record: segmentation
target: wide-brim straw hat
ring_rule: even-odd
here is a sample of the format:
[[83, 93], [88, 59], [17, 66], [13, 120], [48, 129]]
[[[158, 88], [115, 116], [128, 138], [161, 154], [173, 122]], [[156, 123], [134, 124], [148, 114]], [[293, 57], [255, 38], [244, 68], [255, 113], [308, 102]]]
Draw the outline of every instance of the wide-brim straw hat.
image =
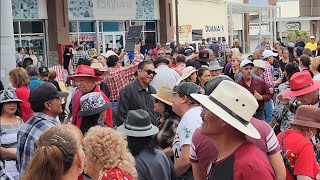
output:
[[153, 97], [159, 100], [164, 103], [169, 105], [172, 106], [172, 101], [173, 95], [166, 92], [172, 89], [171, 88], [166, 86], [164, 86], [160, 87], [160, 88], [156, 94], [152, 94]]

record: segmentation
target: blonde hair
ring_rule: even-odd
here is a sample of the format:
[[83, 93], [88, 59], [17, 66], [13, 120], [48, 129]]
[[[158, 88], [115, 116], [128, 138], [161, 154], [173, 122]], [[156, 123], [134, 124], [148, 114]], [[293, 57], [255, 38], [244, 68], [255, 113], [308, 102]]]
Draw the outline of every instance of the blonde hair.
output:
[[230, 58], [234, 59], [239, 62], [239, 65], [242, 61], [242, 58], [241, 57], [237, 55], [234, 55]]
[[310, 68], [313, 70], [315, 70], [319, 72], [320, 58], [320, 56], [316, 56], [318, 57], [313, 58], [311, 62]]
[[104, 171], [108, 169], [116, 167], [124, 171], [135, 178], [137, 177], [137, 172], [135, 166], [135, 160], [127, 148], [127, 142], [122, 134], [109, 127], [101, 127], [97, 126], [89, 129], [83, 141], [86, 156], [90, 159], [92, 163], [95, 163]]
[[12, 81], [13, 85], [18, 88], [24, 85], [28, 86], [30, 82], [29, 81], [29, 77], [27, 71], [23, 68], [19, 67], [14, 69], [9, 72], [9, 76], [11, 77]]
[[61, 179], [62, 176], [68, 172], [72, 165], [74, 161], [75, 156], [79, 151], [80, 146], [81, 147], [83, 136], [80, 130], [76, 127], [72, 125], [66, 124], [61, 125], [57, 125], [50, 128], [41, 135], [38, 141], [38, 147], [35, 152], [32, 158], [29, 162], [27, 166], [23, 175], [22, 180], [44, 179], [48, 180], [52, 180]]
[[56, 71], [52, 68], [47, 69], [49, 70], [49, 79], [54, 80], [57, 76]]
[[89, 54], [90, 57], [93, 57], [97, 55], [97, 50], [95, 48], [91, 48], [93, 49], [90, 49]]

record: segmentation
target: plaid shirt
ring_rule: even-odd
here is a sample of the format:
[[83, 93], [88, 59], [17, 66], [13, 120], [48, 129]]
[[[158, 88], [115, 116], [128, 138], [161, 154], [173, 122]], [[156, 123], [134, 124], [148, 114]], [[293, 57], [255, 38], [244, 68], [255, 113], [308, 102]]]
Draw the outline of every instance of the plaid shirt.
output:
[[40, 112], [36, 112], [33, 117], [26, 122], [26, 123], [22, 125], [21, 129], [19, 130], [17, 140], [18, 140], [17, 151], [17, 169], [21, 175], [31, 159], [37, 147], [36, 143], [39, 138], [44, 132], [47, 129], [55, 125], [60, 124], [60, 121], [56, 118], [54, 118], [44, 113]]
[[86, 52], [87, 51], [78, 51], [73, 55], [72, 64], [75, 71], [78, 64], [79, 59], [82, 58], [90, 60], [90, 58]]
[[130, 66], [119, 68], [109, 68], [110, 71], [103, 74], [103, 78], [106, 83], [107, 83], [110, 93], [109, 101], [113, 102], [117, 101], [119, 96], [120, 90], [121, 89], [126, 85], [128, 84], [130, 79], [134, 76], [134, 74], [136, 71], [139, 64], [138, 62], [142, 61], [141, 60], [139, 57], [135, 57], [135, 60], [133, 60], [137, 62], [130, 65]]
[[269, 85], [269, 87], [274, 88], [275, 85], [273, 81], [272, 68], [273, 67], [269, 64], [270, 63], [266, 61], [265, 66], [265, 70], [262, 75], [262, 79], [266, 82], [265, 83]]

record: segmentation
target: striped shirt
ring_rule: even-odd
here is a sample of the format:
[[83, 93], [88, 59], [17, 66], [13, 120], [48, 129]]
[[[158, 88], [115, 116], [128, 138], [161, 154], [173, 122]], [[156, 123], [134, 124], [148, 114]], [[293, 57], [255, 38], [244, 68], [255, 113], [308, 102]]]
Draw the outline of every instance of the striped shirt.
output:
[[39, 138], [45, 131], [47, 129], [55, 125], [60, 124], [60, 121], [56, 118], [50, 116], [44, 113], [40, 112], [36, 112], [32, 118], [31, 118], [24, 124], [22, 126], [18, 133], [17, 158], [17, 168], [20, 173], [23, 174], [23, 171], [26, 167], [28, 163], [31, 159], [37, 147], [36, 143]]

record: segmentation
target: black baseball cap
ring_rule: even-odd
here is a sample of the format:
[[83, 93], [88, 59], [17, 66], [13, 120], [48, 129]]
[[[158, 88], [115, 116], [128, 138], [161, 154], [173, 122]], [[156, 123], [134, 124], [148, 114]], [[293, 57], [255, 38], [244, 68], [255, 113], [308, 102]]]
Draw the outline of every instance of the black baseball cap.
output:
[[38, 68], [39, 74], [39, 75], [43, 77], [48, 76], [49, 72], [48, 67], [44, 66], [42, 66]]
[[202, 62], [206, 62], [206, 63], [210, 61], [209, 57], [210, 55], [208, 51], [204, 49], [202, 50], [200, 50], [199, 53], [199, 61]]
[[37, 86], [32, 89], [30, 93], [29, 100], [30, 104], [35, 103], [40, 103], [42, 104], [57, 97], [66, 97], [70, 94], [67, 92], [59, 92], [53, 84], [49, 82], [42, 84]]

